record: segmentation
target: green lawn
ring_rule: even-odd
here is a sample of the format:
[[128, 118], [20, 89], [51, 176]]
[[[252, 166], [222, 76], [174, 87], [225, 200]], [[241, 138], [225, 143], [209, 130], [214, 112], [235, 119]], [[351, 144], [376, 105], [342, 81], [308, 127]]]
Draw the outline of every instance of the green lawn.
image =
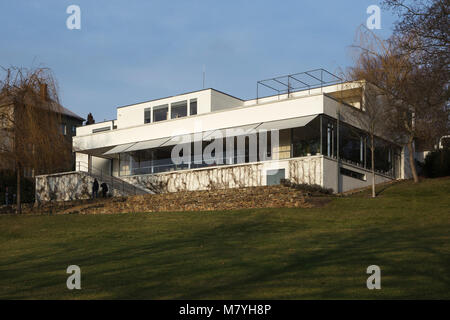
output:
[[[389, 187], [376, 199], [371, 199], [365, 194], [335, 199], [324, 207], [312, 209], [265, 209], [222, 212], [98, 215], [22, 216], [0, 216], [0, 299], [248, 299], [404, 299], [450, 299], [450, 178], [424, 181], [418, 185], [406, 181]], [[81, 290], [69, 291], [66, 287], [66, 267], [73, 264], [80, 265], [82, 273]], [[366, 285], [366, 267], [374, 264], [381, 267], [381, 290], [367, 290]]]

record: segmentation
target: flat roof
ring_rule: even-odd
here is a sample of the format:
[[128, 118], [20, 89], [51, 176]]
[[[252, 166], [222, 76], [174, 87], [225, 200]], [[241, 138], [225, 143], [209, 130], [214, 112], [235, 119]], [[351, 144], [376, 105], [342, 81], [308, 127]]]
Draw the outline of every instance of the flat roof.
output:
[[165, 99], [171, 98], [188, 94], [190, 94], [203, 91], [212, 90], [217, 92], [228, 96], [241, 101], [246, 101], [244, 100], [229, 94], [213, 88], [207, 88], [205, 89], [197, 90], [183, 93], [169, 96], [164, 97], [155, 99], [148, 100], [131, 104], [121, 106], [117, 107], [117, 109], [121, 108], [128, 107], [144, 103], [152, 102]]
[[[117, 109], [122, 108], [129, 107], [145, 103], [171, 98], [175, 97], [189, 94], [203, 91], [212, 90], [224, 95], [226, 95], [232, 98], [239, 100], [243, 102], [252, 101], [257, 101], [258, 99], [258, 98], [251, 99], [245, 100], [234, 96], [219, 90], [212, 88], [207, 88], [205, 89], [197, 90], [170, 96], [138, 102], [131, 104], [121, 106], [117, 107]], [[306, 91], [316, 89], [320, 89], [318, 88], [309, 88], [311, 89], [307, 89], [299, 90], [291, 92], [292, 93]], [[273, 94], [275, 95], [271, 95], [263, 97], [259, 97], [259, 99], [264, 99], [281, 95], [279, 94]], [[323, 88], [339, 85], [339, 83], [335, 83], [333, 84], [329, 84], [322, 87]], [[341, 83], [347, 83], [358, 82], [356, 81], [345, 81]], [[114, 119], [112, 120], [106, 120], [102, 122], [114, 121], [118, 119]]]

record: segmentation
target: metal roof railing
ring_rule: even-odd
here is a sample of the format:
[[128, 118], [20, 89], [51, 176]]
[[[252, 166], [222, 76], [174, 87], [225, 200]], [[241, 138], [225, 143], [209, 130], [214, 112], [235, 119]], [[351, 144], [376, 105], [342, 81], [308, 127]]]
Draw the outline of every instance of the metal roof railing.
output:
[[281, 94], [287, 94], [289, 98], [289, 93], [300, 91], [313, 89], [335, 84], [342, 83], [343, 79], [324, 69], [317, 69], [294, 74], [286, 75], [268, 79], [257, 81], [257, 103], [260, 96], [261, 86], [277, 92], [278, 96]]

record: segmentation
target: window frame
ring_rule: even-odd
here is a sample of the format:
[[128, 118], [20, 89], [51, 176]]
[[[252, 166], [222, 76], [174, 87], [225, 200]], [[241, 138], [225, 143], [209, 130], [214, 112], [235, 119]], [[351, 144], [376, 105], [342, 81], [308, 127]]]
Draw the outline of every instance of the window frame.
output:
[[[184, 100], [180, 101], [171, 103], [170, 114], [170, 119], [176, 119], [186, 117], [189, 115], [188, 112], [188, 100]], [[178, 110], [176, 109], [181, 108], [183, 107], [185, 109], [184, 111], [184, 115], [180, 116], [174, 117], [174, 110]]]
[[[189, 100], [189, 116], [193, 115], [197, 115], [198, 113], [198, 99], [196, 98], [194, 98]], [[192, 113], [194, 102], [195, 104], [195, 113]]]
[[[154, 106], [152, 109], [152, 118], [153, 122], [156, 122], [165, 121], [169, 119], [169, 104], [164, 104], [162, 105]], [[166, 115], [165, 119], [157, 120], [156, 121], [155, 112], [165, 109], [166, 109]]]
[[[144, 108], [144, 124], [147, 124], [152, 122], [152, 108], [150, 107], [146, 108]], [[148, 114], [148, 119], [147, 116], [147, 112]]]

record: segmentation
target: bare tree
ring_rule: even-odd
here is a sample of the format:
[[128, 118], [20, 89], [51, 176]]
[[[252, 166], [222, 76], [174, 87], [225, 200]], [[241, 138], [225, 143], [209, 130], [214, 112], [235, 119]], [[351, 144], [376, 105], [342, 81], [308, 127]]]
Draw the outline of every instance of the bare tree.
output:
[[0, 82], [0, 121], [2, 134], [0, 141], [0, 162], [8, 163], [11, 169], [15, 170], [17, 178], [17, 212], [21, 213], [21, 190], [20, 181], [24, 170], [28, 170], [36, 174], [56, 172], [64, 169], [70, 161], [71, 149], [63, 135], [60, 127], [61, 119], [61, 105], [59, 104], [57, 84], [48, 68], [39, 68], [29, 69], [18, 67], [2, 68], [3, 76]]
[[450, 45], [449, 40], [450, 20], [449, 16], [450, 6], [450, 0], [431, 0], [427, 1], [407, 0], [384, 0], [383, 3], [387, 8], [395, 12], [399, 17], [399, 21], [396, 22], [394, 32], [398, 35], [408, 38], [410, 40], [401, 43], [403, 50], [407, 52], [415, 55], [416, 61], [422, 65], [434, 65], [442, 72], [448, 72], [448, 66], [450, 62]]
[[[409, 0], [384, 0], [383, 3], [385, 7], [391, 10], [398, 15], [399, 19], [395, 24], [394, 31], [396, 35], [396, 40], [403, 39], [403, 41], [398, 41], [398, 45], [402, 51], [409, 55], [415, 64], [420, 70], [417, 76], [421, 89], [426, 91], [425, 96], [435, 95], [429, 91], [435, 89], [423, 84], [427, 82], [438, 86], [441, 95], [447, 99], [447, 107], [449, 98], [448, 91], [448, 86], [450, 79], [450, 38], [449, 34], [450, 30], [450, 0], [429, 0], [425, 1]], [[442, 132], [442, 123], [435, 123], [430, 126], [421, 127], [416, 128], [421, 134], [416, 141], [424, 147], [432, 148], [440, 137], [435, 135], [450, 134], [450, 126], [447, 122], [447, 128]], [[434, 110], [431, 110], [430, 118], [435, 118]], [[442, 116], [441, 112], [436, 116]], [[411, 93], [417, 93], [417, 89], [415, 91]], [[440, 89], [444, 86], [444, 90]]]
[[367, 29], [360, 29], [360, 45], [356, 47], [360, 50], [351, 72], [356, 79], [363, 79], [375, 85], [383, 96], [387, 109], [384, 119], [384, 130], [393, 139], [407, 147], [409, 155], [409, 161], [414, 181], [419, 182], [414, 157], [414, 141], [419, 138], [428, 139], [434, 139], [445, 131], [448, 121], [448, 111], [445, 106], [448, 99], [447, 81], [445, 73], [435, 73], [432, 67], [428, 68], [417, 63], [414, 56], [402, 49], [402, 44], [409, 39], [398, 35], [386, 41], [380, 39]]

